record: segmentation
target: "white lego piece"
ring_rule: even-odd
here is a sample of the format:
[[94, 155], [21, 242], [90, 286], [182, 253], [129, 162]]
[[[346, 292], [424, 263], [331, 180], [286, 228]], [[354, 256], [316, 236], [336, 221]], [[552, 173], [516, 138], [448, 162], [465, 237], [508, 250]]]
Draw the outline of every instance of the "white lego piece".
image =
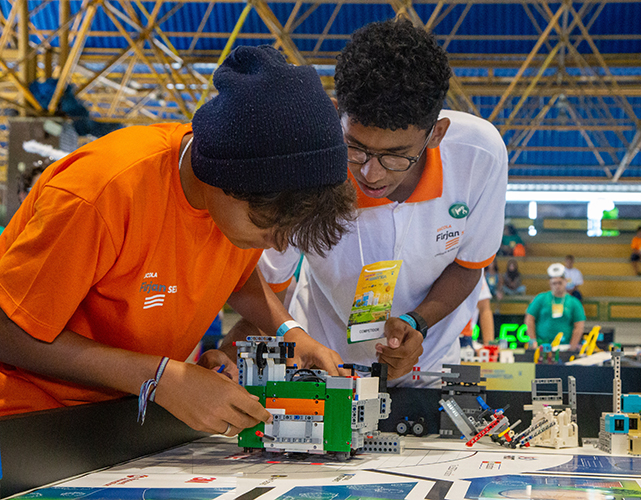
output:
[[531, 444], [537, 446], [554, 448], [557, 449], [571, 447], [578, 447], [578, 427], [576, 423], [572, 421], [572, 410], [568, 408], [555, 414], [554, 410], [549, 407], [545, 407], [542, 412], [534, 415], [533, 422], [544, 419], [550, 422], [555, 421], [556, 425], [541, 433], [531, 440]]
[[285, 380], [286, 365], [281, 363], [275, 364], [272, 359], [268, 359], [268, 380], [275, 382]]
[[515, 363], [514, 352], [511, 350], [504, 349], [506, 350], [500, 350], [499, 353], [499, 362], [502, 363]]
[[355, 379], [356, 384], [355, 391], [354, 399], [360, 401], [370, 399], [378, 399], [379, 389], [379, 381], [378, 377], [370, 377], [366, 378], [359, 378]]

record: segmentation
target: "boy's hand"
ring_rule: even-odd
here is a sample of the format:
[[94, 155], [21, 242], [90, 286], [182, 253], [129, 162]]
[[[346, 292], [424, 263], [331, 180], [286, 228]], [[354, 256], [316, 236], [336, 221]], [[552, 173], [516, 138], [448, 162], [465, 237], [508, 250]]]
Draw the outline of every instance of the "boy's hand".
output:
[[195, 430], [232, 436], [246, 428], [252, 427], [260, 422], [271, 422], [271, 415], [258, 401], [258, 397], [250, 394], [241, 386], [231, 380], [226, 376], [196, 365], [171, 360], [157, 386], [155, 401]]
[[203, 353], [198, 360], [197, 365], [202, 366], [205, 368], [221, 373], [235, 382], [238, 382], [238, 370], [235, 362], [231, 360], [225, 352], [217, 349], [211, 349]]
[[294, 359], [288, 360], [288, 364], [297, 364], [299, 368], [318, 368], [327, 371], [328, 375], [333, 376], [348, 376], [352, 372], [338, 367], [338, 365], [344, 363], [338, 353], [326, 347], [311, 337], [303, 330], [299, 328], [293, 328], [285, 333], [284, 337], [286, 342], [295, 342], [294, 355]]
[[413, 328], [406, 322], [396, 317], [392, 317], [385, 322], [385, 336], [387, 340], [387, 345], [380, 343], [376, 344], [376, 350], [378, 354], [379, 362], [388, 364], [388, 378], [393, 379], [398, 378], [410, 372], [417, 363], [419, 358], [423, 352], [423, 337], [421, 333]]

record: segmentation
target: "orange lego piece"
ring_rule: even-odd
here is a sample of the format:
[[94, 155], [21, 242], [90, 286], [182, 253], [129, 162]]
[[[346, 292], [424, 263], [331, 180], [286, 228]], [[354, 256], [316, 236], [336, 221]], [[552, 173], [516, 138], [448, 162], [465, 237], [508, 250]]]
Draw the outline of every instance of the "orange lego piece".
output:
[[267, 408], [273, 408], [284, 409], [286, 414], [297, 415], [324, 415], [325, 400], [315, 399], [285, 398], [267, 398], [265, 406]]

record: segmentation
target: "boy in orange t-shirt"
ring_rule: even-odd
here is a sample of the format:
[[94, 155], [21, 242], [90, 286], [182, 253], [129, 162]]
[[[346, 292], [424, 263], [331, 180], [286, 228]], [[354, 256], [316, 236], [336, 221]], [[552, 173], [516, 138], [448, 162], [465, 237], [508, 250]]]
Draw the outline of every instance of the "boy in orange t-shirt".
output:
[[632, 251], [630, 259], [634, 271], [636, 275], [641, 275], [641, 270], [639, 266], [639, 262], [641, 259], [641, 226], [638, 226], [636, 234], [633, 238], [631, 244]]
[[219, 94], [197, 111], [191, 124], [168, 124], [122, 129], [88, 144], [47, 168], [0, 238], [0, 416], [96, 401], [140, 393], [140, 415], [143, 420], [147, 402], [153, 400], [195, 429], [230, 435], [271, 417], [255, 398], [230, 379], [234, 372], [218, 373], [219, 366], [235, 366], [221, 351], [207, 351], [195, 366], [184, 362], [225, 302], [268, 334], [285, 333], [285, 338], [304, 347], [308, 357], [296, 360], [301, 367], [315, 364], [337, 375], [340, 356], [314, 341], [296, 325], [255, 268], [263, 248], [284, 249], [290, 242], [309, 252], [324, 252], [337, 243], [351, 217], [354, 194], [347, 182], [346, 155], [339, 119], [313, 68], [291, 66], [273, 47], [238, 47], [217, 70], [213, 79]]

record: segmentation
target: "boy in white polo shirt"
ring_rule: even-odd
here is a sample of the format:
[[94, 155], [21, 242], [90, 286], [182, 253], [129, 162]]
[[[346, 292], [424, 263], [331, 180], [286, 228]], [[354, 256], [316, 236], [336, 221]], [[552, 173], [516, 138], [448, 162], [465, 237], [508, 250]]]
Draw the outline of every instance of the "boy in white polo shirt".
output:
[[[288, 310], [312, 337], [339, 353], [347, 362], [367, 365], [379, 360], [388, 364], [391, 385], [412, 385], [411, 368], [418, 363], [422, 370], [439, 370], [442, 364], [459, 362], [459, 335], [471, 317], [479, 297], [481, 270], [492, 261], [501, 243], [507, 176], [507, 152], [499, 132], [488, 122], [471, 114], [441, 110], [451, 72], [445, 53], [432, 35], [403, 19], [370, 24], [356, 32], [339, 57], [335, 73], [337, 104], [348, 149], [349, 175], [358, 187], [358, 216], [352, 229], [327, 256], [305, 255], [300, 276]], [[401, 260], [390, 316], [384, 324], [384, 339], [356, 342], [346, 334], [360, 272], [376, 263]], [[277, 292], [286, 288], [301, 255], [292, 247], [284, 253], [266, 251], [259, 265], [267, 280]], [[248, 333], [240, 324], [223, 345]], [[417, 385], [430, 385], [434, 380], [425, 379]]]

